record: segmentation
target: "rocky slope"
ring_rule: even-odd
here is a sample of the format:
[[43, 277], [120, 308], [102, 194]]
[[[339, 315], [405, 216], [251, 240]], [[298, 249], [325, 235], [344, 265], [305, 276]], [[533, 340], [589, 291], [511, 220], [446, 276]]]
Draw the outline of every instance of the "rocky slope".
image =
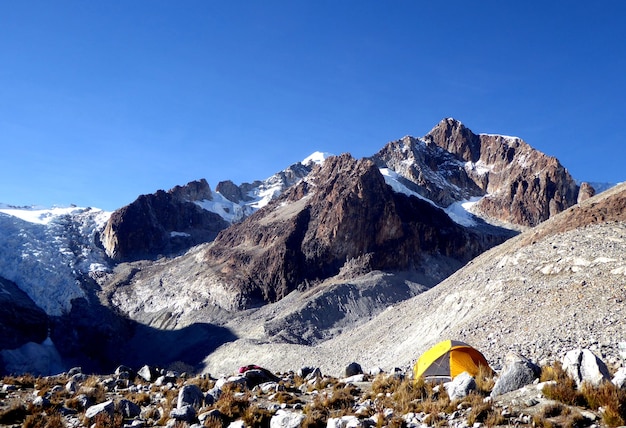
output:
[[623, 319], [623, 306], [626, 301], [623, 285], [626, 269], [626, 185], [622, 184], [567, 210], [542, 224], [482, 254], [438, 285], [383, 312], [369, 321], [313, 347], [265, 342], [249, 337], [224, 345], [206, 359], [207, 371], [219, 372], [246, 361], [254, 361], [278, 369], [306, 360], [336, 374], [347, 361], [359, 361], [367, 367], [391, 368], [410, 365], [421, 353], [440, 340], [451, 338], [465, 341], [480, 349], [497, 369], [508, 351], [514, 351], [538, 361], [560, 358], [565, 351], [580, 347], [589, 347], [612, 366], [623, 365], [620, 343], [626, 341], [626, 324]]
[[[229, 291], [234, 290], [234, 307], [245, 308], [279, 300], [295, 289], [304, 289], [348, 270], [359, 273], [375, 270], [412, 271], [428, 279], [427, 285], [433, 285], [478, 254], [510, 237], [510, 233], [485, 225], [479, 229], [466, 228], [452, 221], [443, 211], [427, 201], [395, 192], [388, 186], [375, 164], [367, 160], [356, 160], [348, 154], [328, 159], [303, 181], [288, 190], [272, 204], [221, 233], [207, 250], [204, 259], [206, 269], [212, 269]], [[439, 260], [437, 272], [432, 269], [432, 260]]]

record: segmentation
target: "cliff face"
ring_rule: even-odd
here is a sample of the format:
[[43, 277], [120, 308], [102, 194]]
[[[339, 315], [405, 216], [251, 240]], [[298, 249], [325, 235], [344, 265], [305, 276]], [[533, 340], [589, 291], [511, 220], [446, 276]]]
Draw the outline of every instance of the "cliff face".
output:
[[432, 257], [446, 259], [446, 266], [439, 274], [441, 279], [484, 250], [504, 240], [504, 235], [498, 233], [490, 234], [467, 229], [453, 222], [443, 211], [427, 201], [395, 192], [386, 183], [377, 166], [368, 159], [355, 160], [348, 154], [328, 159], [303, 181], [286, 191], [282, 197], [243, 221], [221, 232], [206, 253], [204, 262], [219, 273], [223, 282], [243, 293], [243, 306], [279, 300], [295, 288], [303, 288], [338, 274], [361, 273], [373, 270], [411, 270], [431, 274], [427, 261]]
[[475, 207], [476, 211], [487, 216], [522, 226], [534, 226], [577, 203], [579, 189], [572, 177], [556, 158], [548, 156], [534, 149], [519, 138], [496, 135], [475, 135], [461, 123], [452, 119], [444, 119], [423, 138], [453, 154], [462, 162], [469, 177], [488, 197], [482, 199]]
[[213, 240], [218, 232], [227, 227], [228, 223], [215, 213], [203, 209], [191, 201], [211, 199], [211, 192], [205, 180], [192, 182], [185, 186], [178, 186], [167, 192], [160, 190], [153, 194], [140, 196], [132, 203], [112, 213], [101, 236], [101, 240], [108, 256], [117, 261], [129, 261], [143, 258], [150, 259], [160, 255], [170, 255], [198, 244]]

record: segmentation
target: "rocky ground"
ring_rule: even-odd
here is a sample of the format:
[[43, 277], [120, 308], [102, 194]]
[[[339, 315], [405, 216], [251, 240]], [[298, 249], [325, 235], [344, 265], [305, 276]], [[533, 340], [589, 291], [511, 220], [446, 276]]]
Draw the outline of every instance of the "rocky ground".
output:
[[[546, 397], [548, 389], [558, 383], [553, 380], [540, 382], [539, 373], [530, 361], [514, 356], [507, 367], [494, 378], [485, 370], [473, 378], [466, 373], [445, 384], [430, 384], [423, 381], [414, 382], [410, 373], [401, 372], [364, 374], [360, 364], [352, 363], [346, 366], [343, 378], [324, 376], [319, 368], [304, 367], [295, 372], [276, 374], [257, 366], [241, 367], [233, 374], [216, 379], [209, 375], [191, 376], [177, 371], [145, 366], [136, 372], [121, 365], [114, 374], [103, 376], [83, 374], [79, 367], [55, 376], [35, 378], [31, 376], [5, 377], [0, 384], [0, 426], [31, 427], [136, 427], [160, 426], [177, 427], [319, 427], [401, 427], [452, 426], [456, 427], [513, 426], [616, 426], [616, 422], [603, 416], [611, 409], [583, 403], [562, 403]], [[597, 371], [593, 361], [586, 369], [590, 380]], [[554, 368], [545, 367], [541, 373], [542, 379]], [[624, 391], [607, 381], [614, 392]], [[620, 394], [626, 406], [626, 393]]]

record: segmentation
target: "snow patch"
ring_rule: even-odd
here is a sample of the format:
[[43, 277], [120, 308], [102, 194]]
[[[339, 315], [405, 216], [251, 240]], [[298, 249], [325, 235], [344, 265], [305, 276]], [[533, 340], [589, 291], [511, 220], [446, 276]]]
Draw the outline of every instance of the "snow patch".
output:
[[[472, 206], [479, 201], [483, 197], [475, 197], [468, 200], [461, 201], [452, 204], [443, 210], [454, 222], [466, 227], [471, 227], [476, 225], [473, 214], [469, 211]], [[396, 172], [388, 168], [380, 168], [380, 171], [384, 178], [386, 183], [397, 193], [401, 193], [410, 196], [414, 196], [428, 202], [432, 205], [442, 209], [431, 200], [418, 193], [413, 191], [400, 182], [400, 175]]]
[[191, 236], [190, 234], [185, 232], [171, 231], [170, 234], [171, 237], [187, 237]]
[[307, 157], [303, 160], [300, 162], [304, 165], [307, 165], [311, 163], [318, 164], [323, 164], [323, 163], [328, 157], [333, 156], [331, 153], [325, 152], [316, 151]]
[[473, 215], [470, 211], [471, 207], [483, 198], [481, 197], [474, 197], [470, 199], [453, 203], [444, 210], [452, 220], [461, 225], [467, 227], [471, 227], [476, 226], [476, 222]]

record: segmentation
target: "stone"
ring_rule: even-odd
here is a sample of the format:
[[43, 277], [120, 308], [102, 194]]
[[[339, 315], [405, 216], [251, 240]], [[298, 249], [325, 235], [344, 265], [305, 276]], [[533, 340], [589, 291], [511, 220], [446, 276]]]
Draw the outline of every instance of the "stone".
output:
[[305, 366], [298, 369], [297, 374], [299, 377], [304, 378], [305, 378], [317, 368], [306, 366]]
[[345, 376], [348, 377], [355, 376], [353, 375], [363, 374], [363, 371], [361, 365], [355, 362], [352, 362], [346, 367], [345, 372]]
[[78, 389], [78, 385], [76, 381], [71, 380], [67, 382], [65, 386], [65, 390], [69, 393], [72, 394], [76, 393]]
[[626, 368], [624, 367], [620, 367], [617, 371], [613, 377], [612, 382], [615, 385], [619, 388], [622, 389], [626, 388]]
[[178, 409], [187, 405], [191, 406], [197, 410], [203, 405], [205, 401], [205, 397], [201, 389], [197, 385], [193, 384], [185, 385], [179, 390], [177, 405]]
[[314, 369], [306, 375], [305, 380], [308, 381], [309, 381], [322, 378], [323, 376], [321, 371], [320, 368], [316, 368]]
[[365, 374], [357, 374], [352, 376], [341, 379], [342, 382], [347, 384], [348, 383], [354, 383], [363, 382], [367, 379]]
[[206, 406], [210, 406], [213, 405], [219, 398], [221, 394], [221, 389], [217, 388], [213, 388], [206, 393], [204, 397]]
[[350, 415], [352, 416], [345, 416], [337, 418], [329, 418], [327, 424], [327, 428], [357, 428], [365, 426], [361, 422], [358, 417]]
[[270, 420], [270, 428], [296, 428], [300, 427], [305, 418], [304, 414], [300, 412], [294, 412], [286, 410], [280, 409], [274, 414]]
[[269, 371], [262, 369], [251, 369], [244, 372], [244, 376], [246, 379], [247, 386], [251, 389], [260, 384], [273, 381], [274, 383], [280, 379]]
[[466, 397], [472, 391], [476, 390], [476, 383], [474, 378], [467, 372], [463, 372], [455, 377], [452, 381], [445, 383], [444, 386], [447, 392], [449, 397], [452, 401]]
[[534, 382], [540, 376], [541, 370], [538, 366], [528, 359], [520, 355], [513, 353], [509, 353], [505, 358], [504, 364], [492, 390], [491, 395], [493, 397], [512, 391], [519, 389]]
[[170, 417], [175, 419], [178, 421], [193, 422], [196, 418], [196, 410], [192, 407], [194, 406], [187, 405], [170, 410]]
[[112, 418], [115, 406], [113, 400], [109, 400], [92, 406], [86, 409], [85, 415], [88, 419], [92, 419], [97, 415], [101, 413], [108, 413]]
[[127, 366], [123, 365], [119, 365], [116, 369], [114, 373], [118, 378], [127, 379], [131, 379], [135, 377], [135, 371], [131, 368]]
[[138, 405], [131, 401], [126, 399], [120, 399], [115, 406], [116, 410], [126, 419], [134, 418], [140, 416], [141, 412], [141, 408]]
[[607, 367], [604, 362], [600, 359], [588, 349], [577, 349], [567, 352], [563, 358], [562, 363], [563, 368], [567, 373], [571, 377], [575, 380], [579, 389], [583, 382], [588, 382], [597, 387], [601, 382], [611, 380], [610, 375]]
[[67, 372], [67, 376], [70, 377], [71, 377], [77, 374], [82, 374], [82, 368], [80, 367], [73, 367]]
[[156, 368], [147, 365], [142, 366], [137, 373], [138, 377], [139, 376], [143, 379], [148, 382], [152, 382], [156, 380], [160, 375]]

